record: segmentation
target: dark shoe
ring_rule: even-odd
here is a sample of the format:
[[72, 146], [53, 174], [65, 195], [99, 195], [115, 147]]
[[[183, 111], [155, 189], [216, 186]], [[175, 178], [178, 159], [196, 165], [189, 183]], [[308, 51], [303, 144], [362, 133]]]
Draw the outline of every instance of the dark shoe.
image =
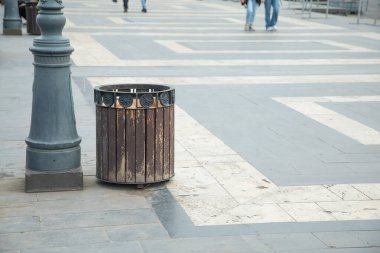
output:
[[146, 13], [147, 11], [146, 7], [145, 9], [144, 7], [142, 10], [143, 13]]
[[128, 9], [126, 7], [124, 10], [124, 13], [128, 12]]
[[117, 3], [117, 0], [111, 0], [115, 3]]

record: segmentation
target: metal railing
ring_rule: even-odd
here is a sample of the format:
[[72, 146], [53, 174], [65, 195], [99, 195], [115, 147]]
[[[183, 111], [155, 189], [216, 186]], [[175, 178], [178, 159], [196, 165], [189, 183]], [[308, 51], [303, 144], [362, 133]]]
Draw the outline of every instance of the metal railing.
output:
[[373, 19], [373, 25], [377, 25], [377, 21], [380, 17], [380, 0], [360, 0], [359, 4], [357, 20], [357, 24], [360, 24], [360, 22], [362, 18], [366, 18]]

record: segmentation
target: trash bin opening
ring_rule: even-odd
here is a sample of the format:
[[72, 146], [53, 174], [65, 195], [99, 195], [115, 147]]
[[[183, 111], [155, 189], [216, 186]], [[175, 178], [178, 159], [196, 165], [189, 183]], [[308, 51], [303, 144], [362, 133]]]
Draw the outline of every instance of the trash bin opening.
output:
[[146, 84], [117, 84], [115, 85], [109, 85], [99, 86], [95, 87], [94, 92], [94, 101], [97, 106], [116, 108], [141, 109], [156, 108], [167, 107], [173, 105], [175, 101], [175, 90], [167, 86], [162, 85]]

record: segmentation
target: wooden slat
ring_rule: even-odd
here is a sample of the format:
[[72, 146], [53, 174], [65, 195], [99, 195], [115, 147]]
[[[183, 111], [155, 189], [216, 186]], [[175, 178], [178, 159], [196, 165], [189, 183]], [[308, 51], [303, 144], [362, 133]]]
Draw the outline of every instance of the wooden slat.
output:
[[170, 177], [170, 109], [169, 107], [165, 107], [164, 110], [164, 140], [163, 147], [164, 145], [164, 150], [163, 155], [164, 153], [163, 162], [164, 167], [163, 174], [163, 179], [169, 179]]
[[145, 122], [145, 114], [146, 110], [136, 110], [136, 163], [136, 182], [139, 183], [145, 183]]
[[116, 112], [116, 132], [117, 134], [116, 139], [117, 143], [116, 152], [116, 168], [117, 172], [116, 177], [116, 181], [120, 183], [124, 183], [126, 180], [126, 158], [125, 149], [126, 141], [125, 143], [126, 138], [125, 131], [125, 114], [124, 109], [117, 109]]
[[109, 140], [108, 147], [108, 171], [109, 175], [108, 176], [108, 180], [111, 182], [116, 182], [116, 109], [111, 109], [111, 107], [108, 111], [108, 142]]
[[155, 135], [155, 181], [160, 181], [162, 180], [163, 172], [163, 155], [164, 149], [163, 145], [164, 137], [163, 124], [164, 116], [164, 112], [162, 108], [158, 108], [160, 109], [156, 109], [156, 114]]
[[102, 123], [101, 125], [102, 120], [101, 115], [102, 117], [101, 108], [102, 107], [96, 106], [96, 177], [100, 179], [101, 178], [102, 160], [102, 137], [101, 133], [102, 129]]
[[155, 110], [153, 109], [150, 109], [146, 110], [146, 163], [146, 182], [154, 182], [155, 176], [155, 170], [154, 166], [155, 160], [155, 153], [154, 155], [155, 149]]
[[173, 105], [169, 107], [170, 109], [170, 146], [170, 177], [173, 177], [174, 175], [174, 149], [175, 151], [174, 146], [175, 142], [174, 133], [175, 132], [174, 127], [174, 105]]
[[136, 155], [135, 150], [136, 132], [135, 111], [133, 110], [125, 110], [126, 128], [126, 182], [132, 182], [132, 183], [136, 182]]
[[102, 107], [101, 110], [101, 116], [102, 120], [101, 124], [101, 128], [102, 148], [102, 160], [101, 179], [104, 180], [108, 180], [108, 119], [108, 110], [110, 109]]

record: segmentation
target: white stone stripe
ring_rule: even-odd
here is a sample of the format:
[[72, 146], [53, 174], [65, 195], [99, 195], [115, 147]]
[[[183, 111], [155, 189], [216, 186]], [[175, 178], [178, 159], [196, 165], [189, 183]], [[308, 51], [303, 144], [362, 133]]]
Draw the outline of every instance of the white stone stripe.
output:
[[75, 28], [76, 26], [70, 19], [66, 18], [65, 28]]
[[345, 43], [335, 42], [337, 41], [326, 40], [322, 40], [324, 41], [319, 41], [321, 42], [328, 45], [337, 47], [346, 49], [351, 51], [362, 52], [372, 52], [376, 50], [371, 50], [363, 47], [355, 46]]
[[95, 4], [83, 3], [84, 6], [92, 8], [97, 8], [100, 6], [97, 4]]
[[[126, 36], [130, 35], [137, 36], [166, 36], [173, 37], [171, 36], [182, 37], [205, 37], [205, 33], [196, 33], [166, 32], [122, 32], [105, 31], [101, 32], [85, 32], [89, 35], [100, 36]], [[306, 38], [315, 37], [337, 37], [335, 36], [343, 37], [350, 36], [359, 37], [366, 37], [371, 36], [371, 34], [358, 32], [354, 33], [350, 32], [334, 33], [320, 33], [316, 32], [312, 33], [284, 33], [278, 32], [274, 34], [277, 37], [302, 37]], [[236, 38], [240, 37], [242, 38], [246, 38], [253, 35], [240, 31], [242, 32], [228, 33], [208, 33], [206, 37], [231, 37]], [[258, 29], [256, 33], [254, 33], [254, 37], [266, 37], [273, 36], [273, 33], [267, 33], [263, 28], [262, 30]], [[74, 32], [65, 32], [66, 37], [71, 35], [68, 35]], [[373, 39], [380, 40], [380, 37], [373, 36]]]
[[[127, 24], [128, 24], [128, 22], [122, 18], [116, 17], [107, 17], [107, 19], [108, 19], [113, 22], [113, 23], [122, 25]], [[111, 27], [107, 26], [108, 29], [111, 29], [109, 28]], [[80, 28], [83, 28], [81, 25]], [[114, 27], [111, 28], [114, 29]]]
[[[218, 30], [223, 29], [223, 31], [229, 31], [242, 32], [242, 27], [231, 24], [211, 22], [212, 23], [201, 23], [197, 22], [193, 23], [189, 23], [183, 22], [184, 23], [177, 22], [174, 24], [157, 22], [159, 23], [143, 22], [139, 22], [139, 25], [134, 24], [126, 21], [121, 18], [115, 17], [106, 17], [110, 20], [116, 24], [120, 25], [129, 24], [128, 26], [118, 26], [112, 27], [112, 30], [127, 30], [150, 31], [152, 30], [161, 31], [159, 30], [166, 31], [176, 30], [181, 31], [199, 31]], [[83, 29], [110, 30], [110, 26], [87, 26], [79, 25], [72, 28]], [[287, 31], [291, 31], [304, 30], [304, 27], [282, 27], [281, 30], [282, 32]], [[263, 28], [256, 28], [257, 32], [266, 30]], [[310, 28], [310, 27], [306, 29], [319, 29], [317, 28]], [[108, 33], [107, 31], [103, 32]]]
[[91, 82], [98, 83], [96, 85], [118, 83], [150, 83], [174, 85], [242, 85], [240, 84], [249, 85], [280, 84], [339, 84], [356, 83], [360, 84], [369, 83], [373, 83], [380, 86], [380, 74], [367, 74], [365, 75], [327, 75], [323, 76], [319, 75], [283, 76], [218, 76], [196, 77], [112, 77], [92, 78], [88, 78]]
[[184, 46], [177, 42], [172, 40], [155, 40], [155, 42], [177, 53], [191, 53], [195, 52], [193, 50], [189, 48]]
[[224, 20], [225, 20], [232, 23], [237, 24], [244, 24], [245, 22], [240, 19], [232, 18], [224, 18]]
[[[339, 43], [327, 40], [214, 40], [210, 41], [200, 40], [155, 40], [155, 42], [171, 50], [176, 53], [187, 54], [236, 54], [240, 53], [249, 54], [281, 54], [285, 53], [294, 54], [305, 53], [309, 54], [318, 53], [323, 53], [352, 52], [376, 52], [378, 51], [360, 47], [354, 46], [344, 43]], [[215, 44], [220, 43], [257, 43], [281, 43], [282, 48], [285, 43], [318, 43], [325, 44], [331, 46], [343, 48], [345, 50], [326, 49], [328, 50], [315, 50], [309, 49], [301, 50], [303, 49], [293, 50], [279, 50], [275, 49], [269, 50], [260, 50], [262, 49], [254, 50], [194, 50], [181, 44], [182, 42], [195, 43], [202, 43], [204, 44], [211, 43]]]
[[188, 7], [179, 5], [170, 5], [170, 8], [180, 10], [188, 10]]
[[117, 57], [95, 40], [92, 36], [85, 34], [76, 33], [72, 33], [70, 36], [70, 42], [72, 46], [76, 49], [71, 56], [73, 61], [80, 66], [97, 66], [101, 64], [116, 66], [122, 66], [123, 62]]
[[329, 109], [317, 104], [319, 102], [367, 102], [371, 101], [378, 102], [380, 101], [380, 96], [371, 96], [362, 98], [358, 97], [351, 97], [340, 99], [334, 99], [334, 97], [329, 97], [315, 98], [311, 97], [305, 98], [273, 98], [274, 100], [283, 104], [311, 118], [316, 121], [337, 131], [365, 145], [380, 145], [380, 132], [372, 128]]
[[[122, 60], [114, 64], [105, 64], [93, 62], [87, 62], [92, 66], [120, 66], [143, 67], [166, 66], [313, 66], [324, 65], [322, 66], [331, 65], [376, 65], [380, 64], [380, 59], [303, 59], [302, 61], [298, 60], [187, 60], [151, 60]], [[81, 65], [76, 62], [77, 66], [82, 66]]]
[[281, 16], [281, 22], [284, 21], [284, 22], [299, 26], [310, 27], [312, 27], [318, 29], [326, 29], [331, 30], [339, 29], [343, 29], [345, 28], [330, 25], [318, 23], [316, 22], [308, 21], [296, 18], [292, 18], [283, 16]]

